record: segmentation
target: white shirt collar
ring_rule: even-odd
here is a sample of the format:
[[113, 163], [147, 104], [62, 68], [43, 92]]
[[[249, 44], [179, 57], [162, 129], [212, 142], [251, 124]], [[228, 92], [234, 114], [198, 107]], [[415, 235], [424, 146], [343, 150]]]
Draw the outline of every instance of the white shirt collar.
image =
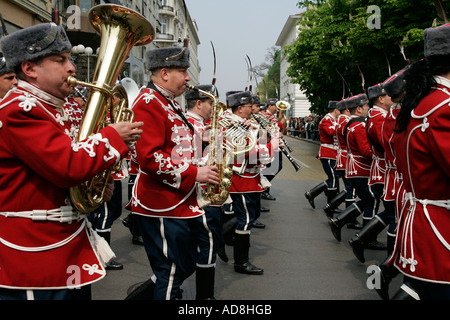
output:
[[23, 80], [19, 80], [18, 83], [17, 87], [20, 87], [26, 90], [41, 100], [42, 100], [48, 104], [56, 108], [60, 108], [64, 105], [65, 101], [64, 99], [61, 99], [54, 96], [42, 90], [42, 89], [35, 85]]
[[448, 88], [450, 88], [450, 79], [440, 76], [434, 76], [434, 78], [437, 84], [440, 84]]

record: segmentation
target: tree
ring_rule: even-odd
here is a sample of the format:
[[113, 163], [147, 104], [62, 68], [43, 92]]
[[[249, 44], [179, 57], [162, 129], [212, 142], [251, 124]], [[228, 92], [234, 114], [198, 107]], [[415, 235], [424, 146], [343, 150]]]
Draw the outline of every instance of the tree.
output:
[[261, 98], [261, 102], [265, 102], [266, 98], [279, 98], [280, 78], [280, 60], [281, 50], [274, 47], [269, 48], [266, 57], [266, 61], [259, 65], [254, 68], [254, 73], [256, 77], [264, 79], [262, 81], [258, 81], [258, 86], [257, 90], [259, 93]]
[[284, 49], [290, 66], [288, 72], [294, 83], [298, 83], [311, 103], [311, 112], [325, 115], [328, 102], [365, 92], [368, 87], [382, 82], [392, 74], [403, 68], [411, 61], [419, 59], [423, 56], [423, 29], [438, 23], [435, 4], [428, 0], [324, 0], [310, 1], [299, 1], [299, 7], [305, 9], [298, 24], [300, 33], [295, 42]]

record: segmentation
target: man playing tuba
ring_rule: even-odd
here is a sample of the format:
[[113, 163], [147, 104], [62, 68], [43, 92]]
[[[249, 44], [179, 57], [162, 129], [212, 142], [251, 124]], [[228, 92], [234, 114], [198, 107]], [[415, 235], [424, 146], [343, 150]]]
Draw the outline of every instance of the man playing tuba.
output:
[[76, 186], [115, 164], [129, 153], [129, 144], [140, 137], [142, 123], [120, 122], [106, 127], [85, 140], [74, 143], [69, 136], [70, 128], [63, 106], [64, 100], [74, 89], [65, 80], [76, 72], [68, 56], [72, 47], [63, 28], [51, 23], [45, 23], [17, 31], [1, 39], [0, 44], [9, 68], [16, 71], [19, 79], [18, 86], [10, 91], [0, 103], [0, 281], [0, 299], [91, 299], [90, 284], [106, 276], [103, 263], [92, 246], [91, 238], [96, 235], [87, 227], [86, 216], [74, 210], [69, 200], [69, 188]]

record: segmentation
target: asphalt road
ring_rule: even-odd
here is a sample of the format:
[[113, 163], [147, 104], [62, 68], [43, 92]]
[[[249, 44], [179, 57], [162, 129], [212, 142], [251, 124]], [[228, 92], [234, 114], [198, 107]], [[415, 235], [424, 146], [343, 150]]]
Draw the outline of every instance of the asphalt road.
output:
[[[348, 241], [356, 231], [342, 228], [342, 242], [337, 242], [332, 235], [323, 208], [327, 202], [324, 194], [316, 198], [316, 209], [311, 208], [304, 195], [305, 191], [310, 189], [326, 178], [320, 163], [315, 157], [319, 148], [319, 144], [288, 137], [287, 141], [294, 149], [293, 156], [302, 163], [303, 168], [297, 173], [285, 157], [283, 161], [283, 169], [272, 182], [271, 193], [276, 197], [275, 201], [263, 200], [263, 205], [271, 210], [262, 214], [259, 221], [266, 225], [266, 229], [253, 229], [251, 237], [250, 260], [257, 266], [264, 268], [264, 274], [250, 276], [233, 272], [232, 247], [226, 247], [230, 261], [226, 263], [217, 258], [215, 298], [221, 300], [380, 300], [376, 292], [367, 287], [367, 268], [384, 260], [386, 252], [365, 250], [366, 261], [363, 265], [354, 256]], [[132, 244], [129, 230], [123, 226], [122, 221], [118, 220], [113, 225], [111, 246], [120, 262], [125, 266], [122, 270], [108, 271], [107, 277], [93, 285], [93, 300], [124, 300], [130, 286], [148, 279], [152, 273], [143, 247]], [[193, 300], [195, 296], [195, 274], [181, 286], [184, 291], [182, 300]], [[402, 279], [399, 275], [391, 284], [392, 294], [399, 288]], [[385, 243], [385, 231], [377, 239]], [[129, 212], [124, 209], [121, 218], [125, 218]], [[123, 184], [126, 196], [126, 183]]]

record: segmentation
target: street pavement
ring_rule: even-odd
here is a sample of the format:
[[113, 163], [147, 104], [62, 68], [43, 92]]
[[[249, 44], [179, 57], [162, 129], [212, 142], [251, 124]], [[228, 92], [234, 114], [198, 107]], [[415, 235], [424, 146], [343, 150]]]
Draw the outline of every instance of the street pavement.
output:
[[[302, 164], [303, 168], [297, 172], [285, 157], [283, 161], [283, 169], [272, 182], [271, 193], [276, 197], [276, 201], [262, 200], [262, 205], [270, 209], [270, 212], [262, 213], [259, 221], [266, 225], [266, 229], [252, 229], [251, 239], [250, 259], [253, 264], [264, 269], [264, 275], [244, 275], [235, 272], [233, 268], [233, 252], [230, 246], [225, 247], [230, 260], [227, 264], [217, 257], [216, 272], [215, 297], [219, 300], [381, 300], [374, 289], [369, 289], [367, 283], [369, 266], [382, 262], [387, 254], [383, 251], [365, 250], [366, 263], [360, 263], [353, 254], [348, 241], [356, 231], [342, 228], [342, 242], [336, 241], [331, 233], [323, 208], [327, 202], [324, 193], [315, 199], [316, 209], [312, 208], [304, 196], [305, 192], [327, 178], [319, 160], [315, 158], [319, 148], [318, 143], [290, 137], [285, 137], [293, 149], [292, 156]], [[111, 270], [106, 277], [93, 285], [93, 300], [122, 300], [126, 297], [128, 288], [137, 283], [147, 280], [152, 274], [144, 248], [131, 242], [131, 234], [119, 218], [113, 224], [111, 246], [117, 257], [116, 260], [124, 265], [123, 270]], [[183, 282], [183, 300], [195, 300], [195, 274]], [[402, 279], [400, 275], [391, 283], [391, 295], [400, 287]], [[377, 237], [380, 242], [386, 242], [385, 230]], [[123, 182], [124, 204], [126, 203], [126, 182]], [[129, 212], [124, 209], [121, 218], [125, 218]]]

